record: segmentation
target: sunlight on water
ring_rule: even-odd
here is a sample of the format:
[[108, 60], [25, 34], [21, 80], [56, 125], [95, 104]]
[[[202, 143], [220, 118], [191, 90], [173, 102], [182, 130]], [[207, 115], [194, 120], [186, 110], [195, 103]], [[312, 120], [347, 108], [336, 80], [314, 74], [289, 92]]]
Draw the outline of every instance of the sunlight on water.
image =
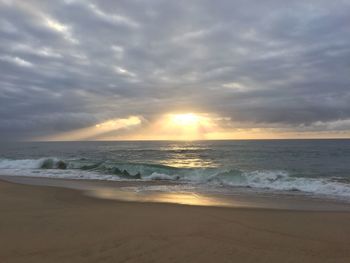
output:
[[201, 168], [216, 167], [215, 163], [208, 160], [204, 160], [199, 158], [188, 158], [180, 156], [176, 157], [174, 157], [174, 158], [161, 161], [161, 164], [168, 166], [180, 168]]
[[180, 168], [202, 168], [217, 167], [218, 165], [213, 159], [209, 157], [207, 152], [209, 149], [205, 147], [195, 146], [191, 143], [186, 143], [182, 144], [173, 144], [163, 148], [162, 150], [168, 153], [166, 157], [159, 162], [163, 165]]

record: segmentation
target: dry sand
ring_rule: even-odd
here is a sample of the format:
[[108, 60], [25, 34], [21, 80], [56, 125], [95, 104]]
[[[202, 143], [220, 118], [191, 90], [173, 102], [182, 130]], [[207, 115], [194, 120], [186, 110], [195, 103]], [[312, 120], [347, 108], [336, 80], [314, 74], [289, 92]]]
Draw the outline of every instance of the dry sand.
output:
[[217, 262], [330, 262], [350, 262], [350, 212], [316, 212], [258, 209], [203, 207], [168, 204], [125, 202], [105, 200], [84, 196], [80, 191], [55, 187], [22, 185], [0, 181], [0, 263], [19, 262], [33, 263], [47, 262]]

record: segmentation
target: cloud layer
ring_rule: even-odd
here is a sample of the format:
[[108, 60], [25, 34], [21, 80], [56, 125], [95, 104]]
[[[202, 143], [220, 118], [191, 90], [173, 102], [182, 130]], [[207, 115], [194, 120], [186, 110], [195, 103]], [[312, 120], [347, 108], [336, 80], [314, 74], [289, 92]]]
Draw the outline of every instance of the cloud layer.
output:
[[130, 116], [140, 116], [145, 124], [154, 122], [162, 113], [182, 111], [197, 112], [216, 116], [221, 127], [229, 129], [248, 128], [262, 128], [293, 132], [329, 132], [349, 134], [350, 120], [350, 2], [345, 0], [283, 1], [279, 0], [253, 1], [213, 1], [209, 0], [177, 1], [152, 0], [88, 1], [71, 0], [59, 1], [22, 1], [0, 0], [0, 137], [8, 139], [27, 139], [80, 129], [113, 119], [124, 119]]

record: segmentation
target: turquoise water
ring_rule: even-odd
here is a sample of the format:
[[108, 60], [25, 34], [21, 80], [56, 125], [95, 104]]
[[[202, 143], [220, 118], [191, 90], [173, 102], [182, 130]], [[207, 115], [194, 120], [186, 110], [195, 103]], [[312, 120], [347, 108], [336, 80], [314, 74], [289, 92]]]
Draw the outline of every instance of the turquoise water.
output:
[[63, 142], [3, 143], [0, 150], [0, 174], [46, 177], [112, 180], [166, 180], [188, 184], [199, 184], [206, 187], [226, 188], [245, 187], [260, 189], [306, 192], [321, 195], [331, 195], [350, 199], [350, 140], [263, 140], [261, 141], [214, 141], [172, 142], [168, 141], [146, 142]]

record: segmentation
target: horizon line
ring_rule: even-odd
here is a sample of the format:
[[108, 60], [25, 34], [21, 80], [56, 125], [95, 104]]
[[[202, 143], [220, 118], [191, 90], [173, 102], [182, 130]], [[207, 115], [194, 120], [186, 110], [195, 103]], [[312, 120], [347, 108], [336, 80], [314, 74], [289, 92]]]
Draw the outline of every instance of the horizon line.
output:
[[282, 140], [286, 141], [291, 140], [289, 141], [302, 140], [350, 140], [350, 137], [340, 137], [338, 138], [327, 137], [323, 138], [265, 138], [243, 139], [201, 139], [189, 140], [159, 139], [147, 139], [131, 140], [133, 139], [127, 140], [123, 140], [119, 139], [115, 140], [18, 140], [6, 141], [9, 142], [26, 142], [30, 143], [39, 142], [56, 142], [54, 143], [63, 142], [182, 142], [215, 141], [282, 141]]

